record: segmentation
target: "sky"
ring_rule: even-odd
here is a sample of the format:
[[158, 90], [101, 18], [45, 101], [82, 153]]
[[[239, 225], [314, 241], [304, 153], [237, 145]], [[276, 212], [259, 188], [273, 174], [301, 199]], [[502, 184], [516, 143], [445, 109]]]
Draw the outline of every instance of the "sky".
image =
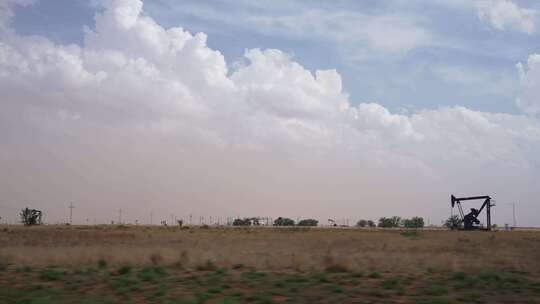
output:
[[256, 216], [329, 219], [377, 219], [383, 216], [422, 216], [435, 225], [450, 215], [449, 196], [492, 195], [497, 205], [492, 212], [496, 224], [512, 223], [512, 203], [516, 204], [518, 225], [540, 226], [539, 184], [540, 168], [540, 6], [536, 1], [498, 0], [268, 1], [220, 0], [198, 1], [151, 0], [0, 0], [0, 171], [0, 222], [16, 221], [18, 209], [27, 206], [44, 210], [46, 223], [65, 222], [69, 215], [68, 203], [74, 202], [74, 223], [117, 221], [121, 209], [123, 221], [144, 223], [181, 218]]

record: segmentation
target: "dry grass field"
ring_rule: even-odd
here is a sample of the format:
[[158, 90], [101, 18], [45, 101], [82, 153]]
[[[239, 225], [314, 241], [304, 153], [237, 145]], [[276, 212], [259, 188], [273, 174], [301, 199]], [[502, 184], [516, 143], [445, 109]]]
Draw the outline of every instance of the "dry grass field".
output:
[[540, 232], [526, 231], [469, 232], [426, 230], [415, 231], [315, 228], [230, 228], [119, 226], [48, 226], [34, 227], [0, 226], [0, 303], [301, 303], [540, 303]]

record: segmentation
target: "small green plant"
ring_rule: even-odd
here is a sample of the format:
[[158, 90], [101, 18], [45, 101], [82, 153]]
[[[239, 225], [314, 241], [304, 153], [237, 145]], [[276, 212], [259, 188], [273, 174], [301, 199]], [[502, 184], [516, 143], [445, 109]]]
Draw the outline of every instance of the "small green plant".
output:
[[49, 281], [55, 281], [61, 279], [64, 273], [60, 271], [52, 269], [49, 269], [44, 271], [40, 273], [40, 278]]
[[328, 277], [326, 273], [322, 272], [321, 272], [313, 275], [313, 279], [317, 282], [322, 283], [330, 283], [330, 279]]
[[217, 275], [226, 275], [227, 273], [227, 269], [225, 268], [220, 268], [216, 270], [215, 273]]
[[132, 270], [132, 266], [128, 264], [124, 264], [126, 265], [122, 265], [117, 271], [119, 275], [125, 275], [130, 274]]
[[98, 266], [101, 270], [102, 269], [106, 268], [108, 264], [106, 260], [102, 258], [98, 260]]
[[400, 232], [400, 235], [406, 237], [418, 237], [419, 235], [420, 234], [416, 231], [404, 231]]
[[448, 290], [445, 288], [441, 286], [437, 285], [432, 285], [430, 286], [422, 288], [419, 288], [420, 293], [431, 296], [440, 296], [444, 295], [448, 293]]
[[218, 294], [223, 292], [223, 289], [219, 287], [211, 287], [207, 289], [207, 292], [213, 294]]
[[342, 287], [338, 286], [334, 286], [331, 290], [332, 293], [343, 293], [344, 291], [344, 289]]
[[138, 278], [142, 281], [150, 282], [154, 282], [158, 279], [156, 278], [166, 275], [166, 271], [163, 267], [157, 266], [147, 266], [142, 269], [137, 275]]
[[244, 272], [242, 274], [243, 277], [248, 279], [251, 280], [256, 280], [260, 279], [264, 277], [266, 277], [266, 273], [262, 272], [259, 272], [252, 270]]
[[379, 286], [384, 289], [393, 289], [398, 287], [400, 282], [401, 281], [397, 278], [388, 278], [381, 281]]
[[369, 278], [376, 279], [381, 277], [381, 274], [377, 272], [371, 272], [368, 276]]
[[466, 279], [467, 277], [466, 273], [462, 272], [456, 272], [452, 274], [451, 279], [454, 280], [462, 281]]

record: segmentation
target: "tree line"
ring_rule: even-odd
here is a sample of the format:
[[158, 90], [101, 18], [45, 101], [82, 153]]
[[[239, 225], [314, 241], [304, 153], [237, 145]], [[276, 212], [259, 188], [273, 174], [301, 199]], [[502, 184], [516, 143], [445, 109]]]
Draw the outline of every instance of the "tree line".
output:
[[[416, 216], [409, 219], [396, 216], [390, 217], [380, 217], [377, 224], [371, 220], [360, 219], [356, 224], [357, 227], [368, 227], [372, 228], [376, 227], [385, 228], [421, 228], [425, 227], [424, 218]], [[42, 222], [42, 213], [40, 210], [25, 208], [20, 212], [21, 222], [25, 225], [40, 225]], [[318, 220], [312, 219], [303, 219], [296, 222], [293, 219], [285, 217], [279, 217], [273, 221], [273, 226], [302, 226], [307, 227], [318, 226]], [[233, 226], [261, 226], [261, 219], [257, 217], [247, 217], [245, 218], [237, 218], [232, 223]], [[454, 215], [447, 219], [447, 221], [443, 225], [451, 229], [460, 229], [462, 224], [461, 220], [458, 216]], [[333, 226], [337, 226], [334, 221]]]
[[[398, 216], [394, 216], [390, 217], [381, 217], [378, 222], [377, 227], [386, 228], [422, 228], [425, 226], [424, 219], [421, 217], [416, 216], [409, 219], [405, 218], [402, 218]], [[372, 222], [370, 227], [374, 227], [374, 223]], [[356, 225], [363, 227], [359, 225], [362, 220]]]
[[[279, 217], [273, 221], [273, 226], [316, 226], [318, 225], [318, 221], [314, 219], [304, 219], [300, 220], [296, 223], [293, 219], [283, 217]], [[259, 218], [254, 217], [252, 218], [238, 218], [233, 221], [233, 226], [259, 226], [260, 222]]]
[[[394, 216], [390, 217], [381, 217], [376, 225], [374, 221], [361, 219], [356, 224], [357, 227], [365, 227], [396, 228], [423, 228], [425, 224], [423, 217], [402, 218], [398, 216]], [[318, 226], [318, 221], [314, 219], [302, 219], [296, 223], [294, 220], [286, 217], [279, 217], [273, 221], [273, 226]], [[254, 217], [252, 218], [238, 218], [233, 221], [233, 226], [257, 226], [261, 225], [259, 218]], [[333, 225], [337, 227], [337, 224]]]

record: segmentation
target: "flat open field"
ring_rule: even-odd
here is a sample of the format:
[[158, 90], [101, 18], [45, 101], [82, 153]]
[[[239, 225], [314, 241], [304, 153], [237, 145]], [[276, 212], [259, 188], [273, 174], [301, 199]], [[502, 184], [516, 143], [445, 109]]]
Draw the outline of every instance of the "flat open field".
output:
[[540, 303], [540, 231], [489, 232], [423, 231], [311, 228], [229, 228], [118, 226], [46, 226], [38, 227], [2, 226], [0, 230], [0, 303], [289, 303]]

